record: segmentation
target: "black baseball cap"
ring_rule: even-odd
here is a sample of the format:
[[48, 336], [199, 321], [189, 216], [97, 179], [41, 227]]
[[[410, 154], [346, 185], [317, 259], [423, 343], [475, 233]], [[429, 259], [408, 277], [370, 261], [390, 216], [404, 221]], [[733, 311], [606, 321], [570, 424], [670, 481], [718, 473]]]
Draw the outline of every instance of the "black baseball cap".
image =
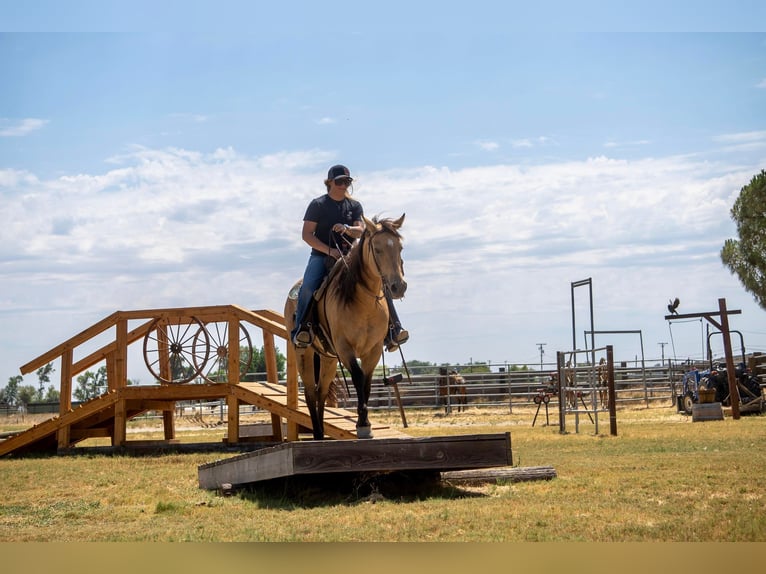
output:
[[338, 164], [331, 167], [328, 172], [328, 180], [334, 180], [340, 178], [351, 177], [349, 169], [346, 166]]

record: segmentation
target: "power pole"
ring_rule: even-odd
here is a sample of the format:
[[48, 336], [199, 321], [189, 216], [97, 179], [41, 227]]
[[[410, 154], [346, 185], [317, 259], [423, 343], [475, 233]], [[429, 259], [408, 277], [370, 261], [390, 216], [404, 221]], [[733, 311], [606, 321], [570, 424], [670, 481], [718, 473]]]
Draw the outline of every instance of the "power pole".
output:
[[660, 342], [657, 344], [661, 346], [661, 348], [662, 358], [661, 363], [664, 367], [664, 347], [669, 343], [665, 342]]
[[537, 343], [536, 345], [538, 346], [540, 353], [540, 369], [542, 373], [543, 367], [543, 359], [544, 351], [543, 347], [548, 343]]

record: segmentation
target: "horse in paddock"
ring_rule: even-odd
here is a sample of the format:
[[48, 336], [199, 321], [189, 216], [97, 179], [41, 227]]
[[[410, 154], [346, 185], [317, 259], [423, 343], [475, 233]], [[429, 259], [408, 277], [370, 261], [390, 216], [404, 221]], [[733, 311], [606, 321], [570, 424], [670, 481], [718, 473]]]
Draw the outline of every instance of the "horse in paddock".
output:
[[575, 371], [570, 358], [566, 363], [563, 373], [564, 373], [565, 386], [567, 389], [565, 392], [566, 397], [565, 398], [568, 406], [574, 410], [577, 406], [577, 396], [576, 391], [569, 388], [570, 387], [574, 387], [576, 378]]
[[598, 378], [597, 383], [601, 408], [607, 408], [608, 404], [608, 368], [606, 360], [603, 356], [599, 362], [597, 373]]
[[457, 405], [457, 412], [465, 411], [467, 408], [467, 395], [464, 378], [454, 369], [447, 374], [443, 374], [439, 379], [439, 402], [445, 406], [445, 414], [450, 414], [452, 405]]
[[[324, 410], [331, 383], [336, 375], [338, 360], [350, 373], [357, 397], [357, 438], [372, 438], [367, 404], [370, 395], [373, 372], [383, 352], [384, 342], [389, 326], [389, 313], [384, 294], [387, 290], [393, 299], [403, 298], [407, 288], [401, 256], [403, 238], [398, 232], [404, 221], [404, 214], [397, 220], [364, 217], [365, 231], [346, 256], [338, 260], [323, 285], [315, 295], [316, 324], [313, 343], [305, 348], [297, 348], [288, 340], [289, 349], [296, 354], [297, 367], [304, 385], [304, 395], [310, 412], [314, 439], [324, 439]], [[293, 330], [299, 280], [292, 288], [285, 304], [284, 315], [288, 334]]]
[[454, 369], [450, 374], [448, 383], [451, 394], [456, 400], [458, 413], [467, 409], [467, 393], [465, 383], [465, 379]]

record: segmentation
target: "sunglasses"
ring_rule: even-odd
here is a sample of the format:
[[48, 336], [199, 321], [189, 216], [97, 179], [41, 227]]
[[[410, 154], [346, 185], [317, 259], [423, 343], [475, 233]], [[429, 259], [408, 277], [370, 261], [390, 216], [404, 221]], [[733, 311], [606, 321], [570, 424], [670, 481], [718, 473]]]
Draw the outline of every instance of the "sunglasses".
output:
[[339, 186], [349, 186], [353, 182], [353, 178], [339, 178], [334, 180], [335, 184]]

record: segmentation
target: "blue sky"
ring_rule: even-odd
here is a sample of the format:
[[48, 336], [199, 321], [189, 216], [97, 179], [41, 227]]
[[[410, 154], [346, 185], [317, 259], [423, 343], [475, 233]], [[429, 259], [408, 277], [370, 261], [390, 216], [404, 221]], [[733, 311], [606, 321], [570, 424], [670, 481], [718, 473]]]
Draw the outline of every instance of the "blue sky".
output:
[[[409, 294], [397, 307], [412, 335], [405, 358], [441, 362], [537, 362], [544, 341], [547, 361], [572, 346], [570, 283], [593, 278], [595, 330], [642, 330], [646, 358], [675, 356], [701, 356], [701, 323], [669, 325], [663, 318], [668, 298], [679, 296], [685, 313], [715, 311], [719, 296], [743, 314], [732, 318], [732, 328], [743, 330], [748, 351], [766, 351], [766, 315], [720, 263], [720, 246], [737, 232], [728, 213], [741, 188], [766, 165], [766, 10], [757, 3], [649, 3], [619, 9], [606, 2], [536, 4], [536, 9], [505, 2], [388, 4], [377, 7], [347, 3], [207, 3], [81, 2], [0, 3], [0, 262], [0, 385], [25, 363], [116, 310], [225, 304], [281, 310], [286, 292], [302, 272], [309, 250], [300, 240], [301, 217], [309, 200], [320, 193], [328, 166], [345, 162], [357, 179], [355, 193], [368, 215], [407, 216], [403, 230]], [[596, 344], [614, 344], [618, 359], [640, 355], [637, 338], [619, 336]], [[578, 342], [587, 326], [587, 296], [577, 291]], [[138, 363], [130, 376], [149, 382]]]

